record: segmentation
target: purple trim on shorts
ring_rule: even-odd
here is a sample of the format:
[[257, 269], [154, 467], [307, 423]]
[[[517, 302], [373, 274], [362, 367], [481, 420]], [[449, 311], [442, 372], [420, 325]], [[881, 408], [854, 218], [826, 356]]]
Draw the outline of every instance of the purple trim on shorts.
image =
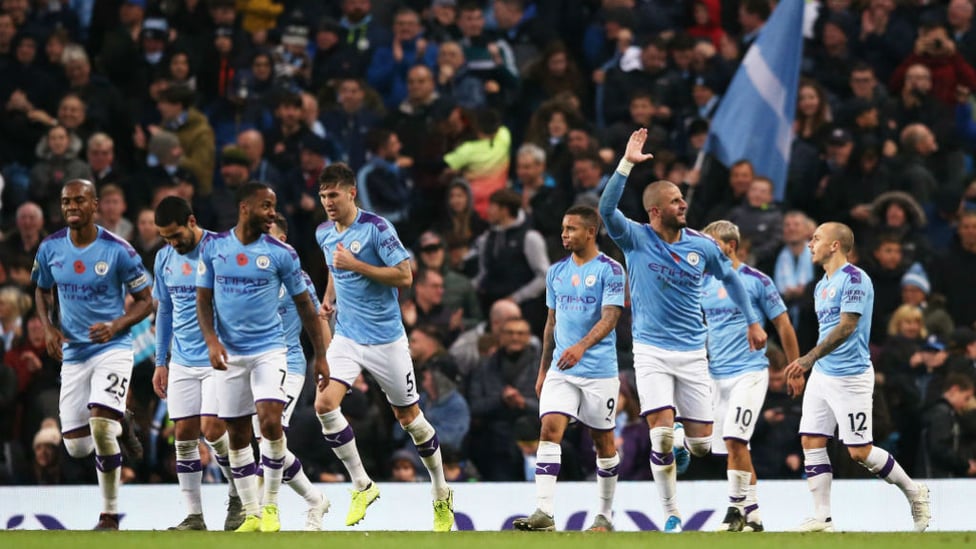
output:
[[175, 418], [170, 418], [171, 421], [176, 422], [194, 418], [198, 418], [202, 415], [200, 414], [195, 414], [197, 415], [192, 415], [179, 417]]
[[675, 419], [676, 422], [686, 422], [702, 424], [714, 424], [714, 420], [704, 420], [689, 418], [678, 416], [676, 416]]
[[561, 463], [556, 463], [536, 462], [535, 473], [538, 477], [539, 475], [546, 476], [558, 476], [561, 468]]
[[729, 496], [729, 501], [732, 503], [740, 503], [745, 501], [746, 497], [747, 496], [738, 496], [740, 497], [733, 496]]
[[672, 411], [676, 411], [676, 408], [672, 405], [668, 405], [640, 412], [640, 417], [645, 417], [648, 415], [668, 409], [671, 409]]
[[804, 436], [820, 437], [830, 439], [834, 438], [832, 434], [828, 435], [828, 434], [808, 432], [802, 432], [802, 431], [798, 433], [801, 437]]
[[249, 476], [255, 475], [257, 466], [253, 461], [241, 467], [231, 467], [231, 471], [233, 479], [240, 479]]
[[421, 458], [431, 457], [439, 448], [439, 440], [436, 433], [428, 441], [418, 444], [414, 443]]
[[105, 473], [113, 471], [122, 466], [122, 457], [121, 453], [105, 456], [95, 455], [95, 461], [96, 469], [100, 472]]
[[862, 447], [866, 446], [873, 445], [873, 441], [868, 441], [868, 442], [852, 444], [844, 442], [845, 447]]
[[881, 470], [877, 475], [878, 477], [883, 479], [888, 477], [895, 465], [895, 459], [889, 453], [887, 460], [885, 464]]
[[618, 470], [619, 466], [614, 466], [608, 469], [598, 468], [597, 473], [598, 476], [604, 478], [609, 478], [613, 477], [618, 476]]
[[228, 456], [222, 456], [218, 455], [215, 453], [214, 455], [216, 460], [220, 466], [227, 467], [231, 466], [230, 465], [229, 458]]
[[674, 457], [673, 452], [662, 453], [658, 452], [652, 450], [650, 454], [650, 461], [652, 465], [665, 466], [671, 465], [674, 461]]
[[334, 449], [344, 445], [354, 440], [355, 438], [354, 433], [351, 426], [347, 425], [343, 430], [336, 433], [323, 434], [326, 443], [329, 447]]
[[351, 384], [347, 382], [337, 378], [333, 377], [330, 376], [330, 381], [335, 381], [347, 387], [347, 389], [351, 389], [352, 388]]
[[210, 414], [202, 413], [198, 415], [201, 417], [215, 417], [219, 418], [218, 414]]
[[561, 415], [566, 417], [573, 421], [575, 421], [593, 431], [602, 432], [610, 432], [615, 430], [614, 426], [606, 429], [594, 427], [584, 422], [579, 418], [570, 414], [564, 412], [556, 411], [551, 411], [540, 414], [540, 420], [547, 415]]
[[220, 419], [224, 421], [231, 421], [239, 419], [246, 418], [253, 416], [257, 413], [253, 412], [240, 416], [216, 416]]
[[271, 457], [262, 455], [261, 458], [261, 465], [270, 469], [278, 470], [283, 468], [285, 457], [277, 458], [271, 458]]
[[804, 466], [804, 472], [807, 476], [809, 478], [823, 474], [832, 473], [832, 465], [828, 463], [829, 464], [807, 465]]
[[733, 440], [745, 443], [745, 444], [749, 444], [750, 440], [732, 436], [725, 436], [724, 435], [723, 440]]
[[201, 462], [198, 458], [197, 460], [176, 460], [176, 470], [177, 474], [188, 474], [200, 472], [202, 471], [202, 466]]
[[[80, 431], [84, 429], [88, 429], [90, 428], [88, 424], [66, 431], [62, 431], [62, 438], [68, 438], [64, 436], [66, 435]], [[78, 438], [82, 438], [84, 437], [80, 437]]]
[[415, 405], [419, 405], [419, 396], [418, 399], [408, 404], [404, 405], [399, 405], [393, 404], [388, 398], [388, 403], [393, 407], [401, 409], [404, 409], [409, 408]]
[[114, 418], [118, 420], [124, 415], [125, 411], [125, 405], [121, 409], [112, 407], [99, 403], [90, 402], [86, 405], [89, 410], [93, 408], [101, 408], [106, 410], [113, 411], [119, 414], [120, 418]]
[[283, 471], [282, 480], [285, 482], [289, 482], [302, 470], [302, 465], [300, 461], [296, 455], [293, 463]]
[[287, 400], [283, 399], [271, 398], [267, 398], [265, 399], [259, 399], [254, 401], [255, 405], [261, 402], [278, 402], [283, 404], [287, 403]]
[[752, 504], [745, 506], [744, 510], [744, 514], [747, 515], [754, 511], [758, 510], [760, 506], [756, 503], [757, 504]]

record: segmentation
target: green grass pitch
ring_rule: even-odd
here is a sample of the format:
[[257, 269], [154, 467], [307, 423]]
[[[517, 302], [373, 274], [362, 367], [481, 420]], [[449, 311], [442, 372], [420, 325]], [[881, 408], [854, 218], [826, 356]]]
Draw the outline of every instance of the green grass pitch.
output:
[[219, 532], [147, 532], [9, 531], [0, 533], [0, 547], [15, 549], [62, 547], [72, 549], [105, 549], [109, 547], [141, 549], [267, 549], [269, 543], [290, 549], [321, 549], [325, 547], [347, 547], [359, 549], [403, 549], [407, 547], [446, 549], [594, 549], [608, 547], [615, 549], [646, 549], [658, 544], [669, 549], [763, 549], [849, 548], [864, 549], [943, 549], [958, 547], [973, 547], [976, 542], [976, 532], [888, 533], [828, 533], [806, 534], [776, 533], [742, 534], [688, 532], [677, 535], [667, 535], [655, 532], [598, 533], [459, 532], [444, 534], [409, 532], [325, 532], [317, 533], [283, 532], [272, 534], [239, 534]]

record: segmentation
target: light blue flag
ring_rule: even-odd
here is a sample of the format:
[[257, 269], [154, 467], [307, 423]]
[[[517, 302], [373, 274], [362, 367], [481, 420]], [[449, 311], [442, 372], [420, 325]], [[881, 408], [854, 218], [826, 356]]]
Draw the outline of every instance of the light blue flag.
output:
[[802, 27], [805, 0], [782, 0], [748, 51], [714, 117], [705, 149], [727, 167], [742, 159], [752, 162], [756, 174], [773, 180], [776, 200], [782, 200], [786, 183], [788, 165], [793, 135], [792, 126], [794, 120], [803, 42]]

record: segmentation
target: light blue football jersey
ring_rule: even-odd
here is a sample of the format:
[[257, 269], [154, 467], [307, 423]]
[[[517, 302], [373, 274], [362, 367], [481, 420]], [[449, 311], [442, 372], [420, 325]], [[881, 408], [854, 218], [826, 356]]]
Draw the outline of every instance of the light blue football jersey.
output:
[[[764, 349], [750, 351], [747, 335], [748, 325], [740, 308], [732, 302], [723, 284], [715, 276], [707, 275], [702, 294], [702, 304], [705, 314], [708, 333], [707, 340], [709, 371], [713, 378], [718, 379], [731, 377], [752, 371], [760, 371], [769, 367]], [[742, 263], [737, 271], [746, 288], [753, 309], [762, 315], [762, 324], [786, 312], [785, 304], [771, 279], [761, 272]]]
[[869, 343], [873, 312], [874, 292], [872, 281], [864, 271], [857, 267], [848, 263], [837, 270], [831, 278], [826, 275], [817, 283], [814, 296], [819, 325], [818, 345], [839, 324], [841, 313], [854, 313], [860, 315], [856, 328], [849, 338], [834, 351], [818, 360], [814, 367], [825, 374], [833, 376], [848, 376], [862, 373], [871, 367]]
[[89, 329], [93, 324], [112, 321], [124, 315], [125, 292], [136, 293], [149, 286], [151, 282], [138, 254], [130, 244], [99, 226], [96, 240], [81, 249], [72, 243], [68, 229], [59, 230], [42, 241], [35, 258], [31, 278], [41, 289], [50, 289], [56, 286], [60, 315], [60, 325], [65, 338], [62, 348], [64, 363], [81, 362], [98, 353], [114, 349], [132, 349], [132, 341], [129, 331], [121, 331], [106, 343], [93, 343], [89, 336]]
[[[301, 343], [301, 335], [303, 326], [293, 298], [287, 292], [286, 287], [282, 284], [279, 294], [278, 314], [281, 318], [285, 339], [287, 346], [288, 372], [293, 374], [306, 375], [307, 363]], [[314, 285], [308, 274], [303, 271], [302, 275], [306, 285], [308, 294], [316, 311], [319, 309], [320, 303], [317, 297]]]
[[571, 255], [554, 264], [548, 269], [546, 299], [548, 308], [555, 310], [555, 345], [550, 373], [555, 375], [566, 374], [587, 378], [605, 378], [618, 376], [615, 331], [611, 331], [608, 335], [585, 351], [578, 363], [566, 371], [559, 370], [556, 365], [563, 352], [586, 336], [602, 316], [602, 308], [609, 306], [624, 307], [624, 270], [618, 262], [601, 253], [583, 265], [577, 265]]
[[281, 319], [277, 313], [280, 288], [284, 285], [288, 295], [292, 296], [307, 291], [297, 254], [290, 246], [266, 234], [247, 245], [241, 244], [233, 230], [214, 235], [201, 249], [196, 286], [213, 289], [217, 335], [230, 354], [253, 355], [286, 347]]
[[691, 351], [705, 349], [706, 333], [701, 304], [701, 293], [705, 271], [709, 272], [724, 282], [731, 298], [742, 310], [748, 323], [758, 322], [758, 317], [749, 303], [748, 296], [739, 275], [733, 270], [731, 262], [722, 252], [711, 237], [687, 228], [681, 230], [679, 239], [673, 245], [661, 239], [649, 225], [640, 224], [626, 218], [616, 207], [624, 188], [626, 177], [614, 171], [600, 200], [600, 212], [607, 226], [608, 233], [625, 254], [633, 316], [633, 336], [635, 341], [671, 351]]
[[163, 366], [173, 363], [189, 367], [210, 367], [209, 354], [199, 323], [196, 306], [196, 281], [200, 251], [205, 242], [213, 237], [215, 233], [204, 230], [200, 240], [195, 248], [186, 254], [180, 254], [170, 245], [165, 246], [156, 255], [154, 266], [155, 278], [152, 297], [158, 301], [156, 316], [156, 366]]
[[330, 221], [319, 226], [316, 231], [316, 239], [323, 252], [332, 277], [336, 296], [336, 310], [335, 333], [364, 345], [383, 344], [398, 340], [405, 335], [399, 306], [397, 289], [380, 283], [353, 271], [336, 269], [333, 263], [333, 253], [340, 242], [358, 259], [374, 266], [391, 267], [409, 259], [409, 254], [401, 242], [393, 226], [384, 218], [360, 209], [356, 219], [342, 234], [338, 232], [334, 222]]

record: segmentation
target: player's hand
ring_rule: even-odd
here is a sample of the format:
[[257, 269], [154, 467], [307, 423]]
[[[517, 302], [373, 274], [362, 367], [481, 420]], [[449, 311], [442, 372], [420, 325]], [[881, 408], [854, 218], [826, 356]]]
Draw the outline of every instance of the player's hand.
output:
[[152, 379], [152, 383], [154, 391], [159, 398], [163, 399], [167, 399], [168, 377], [168, 368], [164, 366], [156, 366]]
[[118, 330], [114, 321], [102, 322], [91, 325], [89, 329], [89, 336], [92, 341], [96, 343], [105, 343], [111, 340], [116, 334]]
[[335, 312], [335, 305], [332, 303], [330, 303], [326, 300], [321, 303], [319, 310], [319, 316], [324, 319], [329, 319]]
[[750, 348], [750, 350], [755, 351], [760, 350], [764, 348], [767, 340], [767, 335], [765, 331], [759, 323], [754, 323], [749, 325], [748, 330], [748, 337]]
[[333, 264], [335, 268], [346, 270], [354, 270], [354, 267], [358, 262], [354, 255], [340, 242], [333, 253]]
[[564, 350], [557, 363], [557, 367], [561, 370], [566, 370], [571, 368], [577, 364], [581, 359], [586, 349], [578, 343]]
[[316, 356], [314, 359], [315, 370], [319, 376], [317, 382], [317, 387], [319, 391], [323, 390], [330, 384], [330, 369], [325, 357]]
[[229, 360], [229, 356], [224, 346], [218, 341], [207, 344], [209, 357], [211, 364], [214, 369], [223, 371], [227, 370], [227, 361]]
[[806, 381], [805, 372], [808, 370], [799, 362], [805, 358], [801, 357], [789, 365], [784, 370], [787, 380], [787, 394], [793, 398], [799, 398], [803, 393]]
[[65, 339], [63, 333], [57, 328], [50, 326], [45, 331], [45, 343], [48, 354], [59, 361], [63, 360], [62, 345]]
[[645, 161], [653, 158], [653, 154], [644, 153], [643, 150], [647, 137], [647, 128], [640, 128], [632, 133], [626, 146], [624, 159], [635, 164], [641, 163]]

